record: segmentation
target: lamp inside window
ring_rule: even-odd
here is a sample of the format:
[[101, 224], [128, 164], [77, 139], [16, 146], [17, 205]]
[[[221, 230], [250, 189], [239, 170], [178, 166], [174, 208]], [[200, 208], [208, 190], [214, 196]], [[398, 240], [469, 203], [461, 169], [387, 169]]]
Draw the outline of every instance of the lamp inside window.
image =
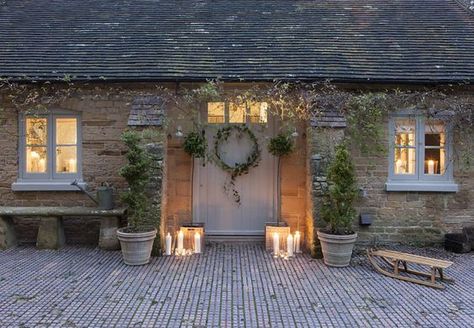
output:
[[395, 129], [394, 174], [415, 174], [416, 162], [416, 141], [415, 134], [416, 120], [400, 118], [395, 121]]
[[443, 121], [431, 120], [425, 123], [425, 148], [424, 152], [425, 156], [424, 161], [424, 174], [429, 175], [440, 175], [444, 174], [446, 167], [446, 150], [445, 152], [446, 140], [445, 127]]

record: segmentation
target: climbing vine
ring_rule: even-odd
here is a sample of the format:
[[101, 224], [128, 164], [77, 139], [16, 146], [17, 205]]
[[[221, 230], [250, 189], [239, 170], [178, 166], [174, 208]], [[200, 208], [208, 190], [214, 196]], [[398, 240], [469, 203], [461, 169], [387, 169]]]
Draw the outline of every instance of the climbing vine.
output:
[[198, 158], [205, 159], [206, 155], [207, 147], [207, 143], [203, 132], [191, 131], [186, 135], [184, 139], [183, 146], [184, 151], [194, 158]]
[[382, 93], [367, 93], [352, 97], [348, 103], [348, 107], [346, 117], [348, 124], [348, 131], [351, 137], [351, 142], [359, 147], [362, 153], [371, 155], [386, 151], [386, 146], [382, 141], [384, 137], [384, 129], [383, 122], [385, 111], [383, 104], [386, 99], [386, 95]]
[[183, 130], [192, 131], [202, 131], [206, 124], [200, 117], [202, 106], [211, 101], [230, 102], [241, 104], [263, 101], [268, 103], [268, 114], [277, 118], [282, 122], [281, 131], [289, 130], [295, 127], [298, 122], [315, 120], [329, 110], [345, 116], [348, 124], [347, 134], [351, 142], [351, 148], [359, 148], [361, 152], [370, 155], [383, 154], [388, 146], [385, 132], [387, 114], [409, 109], [429, 118], [437, 118], [440, 112], [449, 113], [447, 120], [454, 132], [454, 155], [462, 169], [469, 169], [474, 162], [474, 99], [469, 93], [472, 87], [460, 85], [446, 85], [438, 87], [418, 87], [411, 89], [391, 89], [372, 91], [345, 88], [326, 81], [311, 83], [277, 81], [267, 84], [251, 83], [242, 88], [225, 87], [223, 82], [217, 79], [196, 85], [172, 88], [161, 85], [150, 85], [145, 88], [132, 89], [117, 85], [112, 86], [102, 83], [74, 82], [74, 77], [66, 74], [63, 79], [46, 82], [19, 83], [5, 79], [0, 79], [0, 122], [5, 120], [5, 107], [14, 108], [18, 111], [40, 114], [50, 108], [69, 103], [74, 98], [90, 100], [116, 97], [122, 95], [131, 100], [137, 96], [153, 94], [161, 96], [177, 115], [172, 119], [168, 115], [165, 122], [167, 128], [173, 128], [173, 120], [186, 122]]

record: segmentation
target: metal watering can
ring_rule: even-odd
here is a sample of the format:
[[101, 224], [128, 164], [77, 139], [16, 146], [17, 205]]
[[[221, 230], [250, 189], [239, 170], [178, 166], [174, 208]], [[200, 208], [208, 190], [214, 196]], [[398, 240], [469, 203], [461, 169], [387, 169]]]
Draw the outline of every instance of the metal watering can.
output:
[[114, 208], [113, 192], [113, 188], [108, 185], [103, 185], [97, 188], [96, 197], [91, 193], [85, 190], [82, 186], [78, 184], [77, 180], [75, 180], [70, 184], [75, 186], [81, 191], [87, 195], [90, 199], [96, 203], [99, 209], [110, 210]]

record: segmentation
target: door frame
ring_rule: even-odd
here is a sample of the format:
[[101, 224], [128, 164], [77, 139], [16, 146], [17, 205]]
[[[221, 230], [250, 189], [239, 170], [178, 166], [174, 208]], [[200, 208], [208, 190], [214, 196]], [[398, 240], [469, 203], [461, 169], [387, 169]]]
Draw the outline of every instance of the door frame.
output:
[[[200, 221], [198, 214], [201, 210], [200, 187], [200, 171], [203, 167], [201, 159], [193, 159], [194, 161], [192, 166], [194, 178], [192, 184], [193, 201], [192, 208], [192, 223], [201, 223], [207, 220]], [[276, 206], [278, 205], [277, 184], [278, 175], [276, 171], [277, 169], [277, 159], [274, 155], [268, 154], [273, 158], [272, 165], [274, 171], [272, 185], [273, 185], [272, 207], [272, 218], [269, 218], [269, 222], [276, 221], [277, 210]], [[263, 226], [261, 231], [254, 231], [238, 232], [230, 230], [228, 231], [220, 231], [219, 234], [211, 234], [217, 236], [221, 235], [223, 236], [228, 235], [237, 236], [235, 235], [248, 236], [264, 236], [265, 228]], [[268, 136], [273, 137], [277, 131], [278, 125], [277, 117], [268, 113], [268, 125], [267, 129], [271, 131]], [[201, 113], [200, 118], [207, 121], [207, 110], [202, 110]], [[230, 124], [232, 123], [217, 123], [211, 125], [219, 128]], [[261, 147], [262, 151], [267, 151], [267, 147]], [[253, 124], [247, 122], [246, 125], [251, 127]], [[227, 109], [225, 113], [227, 119]], [[214, 165], [211, 162], [210, 165]], [[225, 107], [227, 108], [227, 103]]]

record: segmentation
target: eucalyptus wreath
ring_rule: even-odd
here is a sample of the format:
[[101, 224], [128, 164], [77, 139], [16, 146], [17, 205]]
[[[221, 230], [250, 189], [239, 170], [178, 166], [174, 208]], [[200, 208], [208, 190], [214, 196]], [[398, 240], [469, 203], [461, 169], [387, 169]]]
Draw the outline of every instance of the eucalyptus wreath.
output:
[[[232, 188], [232, 194], [236, 203], [240, 204], [241, 199], [239, 193], [235, 187], [235, 181], [237, 177], [247, 174], [249, 172], [250, 168], [258, 166], [261, 158], [261, 152], [257, 138], [247, 125], [229, 125], [218, 130], [215, 136], [214, 147], [214, 158], [217, 165], [230, 174], [230, 184]], [[237, 133], [238, 138], [242, 138], [244, 135], [249, 138], [252, 143], [252, 149], [247, 157], [246, 162], [240, 163], [236, 163], [233, 165], [226, 163], [222, 158], [220, 152], [220, 147], [223, 142], [226, 142], [233, 133]]]

